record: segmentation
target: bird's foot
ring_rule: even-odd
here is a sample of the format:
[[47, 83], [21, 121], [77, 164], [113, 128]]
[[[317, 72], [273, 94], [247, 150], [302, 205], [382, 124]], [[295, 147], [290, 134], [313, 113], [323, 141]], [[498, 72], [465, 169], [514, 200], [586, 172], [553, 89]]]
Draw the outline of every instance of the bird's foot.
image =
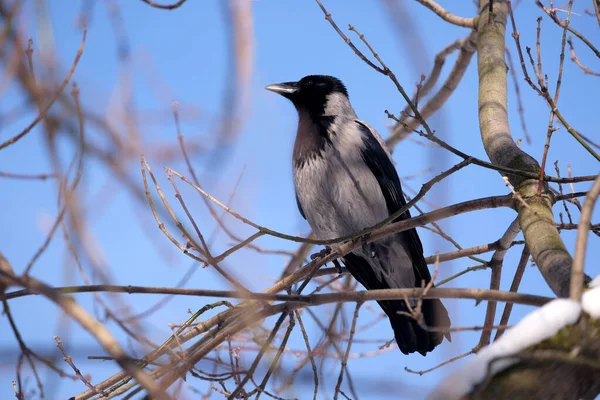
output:
[[368, 254], [369, 257], [374, 258], [376, 254], [375, 253], [374, 243], [369, 243], [367, 242], [371, 235], [371, 233], [370, 232], [360, 237], [362, 238], [360, 238], [362, 245], [362, 249], [365, 254]]
[[337, 268], [338, 274], [342, 274], [343, 272], [343, 271], [338, 259], [334, 259], [333, 262], [334, 266]]
[[310, 257], [311, 260], [314, 260], [318, 258], [327, 256], [328, 255], [332, 252], [332, 250], [329, 246], [325, 246], [323, 249], [318, 252], [311, 254]]
[[[328, 256], [333, 251], [329, 246], [325, 246], [321, 251], [314, 253], [310, 256], [311, 260], [314, 260], [318, 258]], [[342, 267], [337, 258], [333, 260], [332, 261], [334, 265], [337, 269], [338, 273], [341, 274], [343, 273]]]

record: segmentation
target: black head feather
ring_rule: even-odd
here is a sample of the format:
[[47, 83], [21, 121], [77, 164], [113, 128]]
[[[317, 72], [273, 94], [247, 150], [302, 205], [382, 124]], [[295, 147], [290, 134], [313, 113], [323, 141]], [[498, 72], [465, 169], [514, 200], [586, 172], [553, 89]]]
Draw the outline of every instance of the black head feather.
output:
[[303, 110], [314, 116], [318, 116], [323, 115], [329, 96], [333, 94], [340, 94], [348, 98], [348, 93], [346, 88], [342, 81], [332, 76], [324, 75], [309, 75], [296, 82], [289, 82], [266, 86], [267, 89], [282, 95], [292, 101], [298, 110]]

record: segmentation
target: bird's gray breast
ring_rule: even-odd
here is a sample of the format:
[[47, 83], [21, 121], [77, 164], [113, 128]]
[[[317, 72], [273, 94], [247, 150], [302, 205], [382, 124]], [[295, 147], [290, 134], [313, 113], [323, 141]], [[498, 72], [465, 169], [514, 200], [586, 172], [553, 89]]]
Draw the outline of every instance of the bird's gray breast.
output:
[[312, 157], [305, 157], [305, 163], [294, 163], [294, 183], [299, 202], [311, 227], [319, 239], [332, 239], [358, 232], [383, 220], [388, 216], [386, 204], [378, 182], [362, 158], [361, 150], [363, 145], [362, 134], [353, 121], [334, 121], [329, 128], [329, 138]]

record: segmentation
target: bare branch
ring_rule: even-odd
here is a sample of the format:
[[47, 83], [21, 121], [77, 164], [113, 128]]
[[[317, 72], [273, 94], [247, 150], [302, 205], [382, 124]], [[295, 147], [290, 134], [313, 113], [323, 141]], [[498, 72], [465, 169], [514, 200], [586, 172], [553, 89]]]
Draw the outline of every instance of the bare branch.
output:
[[418, 0], [416, 1], [429, 9], [439, 16], [445, 21], [455, 25], [464, 27], [468, 28], [472, 28], [476, 26], [475, 22], [476, 18], [466, 18], [457, 16], [453, 14], [446, 10], [441, 6], [433, 0]]
[[[478, 38], [479, 91], [479, 113], [481, 136], [485, 149], [493, 164], [507, 166], [519, 165], [520, 169], [527, 169], [539, 175], [541, 170], [537, 161], [517, 147], [511, 136], [508, 122], [506, 66], [504, 61], [505, 29], [508, 9], [506, 1], [495, 1], [493, 23], [487, 24], [488, 0], [481, 0], [481, 17], [479, 21]], [[555, 201], [554, 196], [548, 188], [542, 188], [541, 197], [538, 188], [539, 182], [532, 180], [526, 180], [519, 176], [509, 175], [510, 182], [527, 203], [527, 208], [521, 202], [517, 202], [517, 210], [519, 214], [519, 221], [527, 244], [542, 274], [553, 291], [559, 296], [568, 297], [568, 291], [572, 260], [553, 222], [552, 205]]]
[[154, 8], [166, 10], [170, 11], [175, 9], [178, 8], [184, 4], [187, 0], [179, 0], [176, 2], [172, 4], [167, 4], [165, 5], [157, 3], [151, 0], [140, 0], [142, 1], [150, 6]]
[[[16, 284], [28, 288], [33, 291], [41, 294], [53, 302], [62, 309], [63, 312], [71, 317], [75, 320], [98, 341], [107, 352], [132, 376], [156, 399], [168, 399], [170, 398], [151, 377], [142, 370], [136, 364], [124, 351], [108, 330], [99, 322], [90, 315], [74, 300], [70, 297], [66, 297], [44, 283], [33, 278], [27, 277], [20, 278], [0, 270], [0, 274], [14, 282]], [[95, 387], [101, 391], [106, 388]]]
[[577, 238], [573, 265], [571, 273], [570, 292], [571, 299], [581, 301], [581, 295], [585, 281], [584, 266], [585, 256], [587, 245], [587, 241], [592, 213], [597, 199], [600, 194], [600, 175], [590, 190], [587, 195], [582, 210], [577, 233]]
[[[20, 133], [8, 140], [0, 144], [0, 150], [17, 142], [31, 131], [40, 121], [46, 117], [49, 110], [60, 96], [68, 84], [83, 53], [85, 43], [87, 34], [87, 30], [84, 26], [82, 41], [70, 69], [65, 78], [48, 103], [41, 109], [39, 115]], [[33, 92], [34, 93], [38, 92], [36, 88]], [[1, 8], [0, 13], [1, 15]]]
[[[490, 282], [490, 290], [499, 290], [500, 286], [501, 274], [504, 257], [509, 248], [511, 243], [520, 232], [520, 228], [518, 218], [513, 221], [499, 241], [500, 247], [493, 255], [489, 264], [492, 271]], [[496, 309], [496, 302], [488, 302], [487, 307], [484, 325], [484, 327], [489, 327], [493, 325], [495, 319]], [[489, 344], [492, 332], [491, 329], [483, 329], [478, 345], [476, 347], [476, 351]]]

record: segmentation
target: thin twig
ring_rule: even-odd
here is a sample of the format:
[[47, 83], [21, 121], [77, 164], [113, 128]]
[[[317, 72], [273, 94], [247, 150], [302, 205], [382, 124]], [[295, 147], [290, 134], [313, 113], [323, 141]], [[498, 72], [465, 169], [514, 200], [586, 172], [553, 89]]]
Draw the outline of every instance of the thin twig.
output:
[[461, 26], [467, 28], [474, 28], [475, 24], [474, 22], [474, 18], [466, 18], [457, 16], [451, 13], [438, 4], [433, 0], [416, 0], [421, 4], [432, 11], [445, 21], [450, 23], [454, 25]]
[[[511, 292], [517, 292], [528, 261], [530, 255], [529, 251], [526, 246], [523, 250], [509, 290]], [[513, 304], [506, 303], [501, 317], [500, 324], [502, 326], [507, 326], [513, 306]], [[504, 327], [498, 328], [498, 329], [494, 338], [494, 341], [498, 340], [503, 334], [506, 328]]]
[[[502, 267], [505, 255], [509, 248], [512, 242], [519, 233], [521, 231], [518, 218], [517, 217], [510, 225], [499, 241], [500, 245], [499, 249], [494, 252], [489, 264], [492, 271], [490, 282], [490, 290], [499, 290], [500, 284]], [[492, 326], [494, 322], [496, 313], [496, 302], [488, 302], [486, 312], [484, 326], [487, 327]], [[478, 344], [475, 348], [476, 352], [490, 343], [491, 334], [492, 334], [491, 330], [485, 329], [483, 331]]]
[[87, 34], [87, 28], [84, 26], [82, 41], [69, 71], [66, 77], [61, 84], [45, 107], [40, 110], [40, 114], [22, 131], [18, 134], [10, 139], [0, 144], [0, 150], [17, 142], [30, 132], [40, 121], [46, 117], [49, 110], [60, 96], [68, 84], [73, 74], [83, 52]]
[[150, 0], [140, 0], [152, 7], [159, 9], [168, 10], [170, 11], [175, 9], [183, 5], [187, 0], [179, 0], [172, 4], [165, 4], [167, 5], [160, 4]]
[[77, 377], [90, 389], [94, 391], [94, 392], [102, 397], [108, 397], [106, 393], [102, 391], [97, 390], [95, 386], [87, 379], [83, 375], [73, 362], [72, 357], [68, 355], [65, 349], [59, 336], [54, 336], [54, 340], [56, 341], [58, 347], [62, 353], [64, 361], [71, 366]]
[[576, 245], [571, 274], [570, 291], [570, 298], [580, 302], [583, 289], [584, 279], [584, 268], [585, 256], [587, 245], [587, 240], [589, 233], [589, 229], [592, 213], [597, 199], [600, 194], [600, 177], [599, 175], [586, 197], [581, 213], [577, 235]]
[[334, 400], [338, 400], [338, 393], [340, 392], [341, 386], [349, 355], [352, 344], [359, 312], [362, 302], [357, 302], [354, 313], [347, 346], [344, 356], [341, 362], [340, 372], [338, 378], [335, 390], [334, 396]]

